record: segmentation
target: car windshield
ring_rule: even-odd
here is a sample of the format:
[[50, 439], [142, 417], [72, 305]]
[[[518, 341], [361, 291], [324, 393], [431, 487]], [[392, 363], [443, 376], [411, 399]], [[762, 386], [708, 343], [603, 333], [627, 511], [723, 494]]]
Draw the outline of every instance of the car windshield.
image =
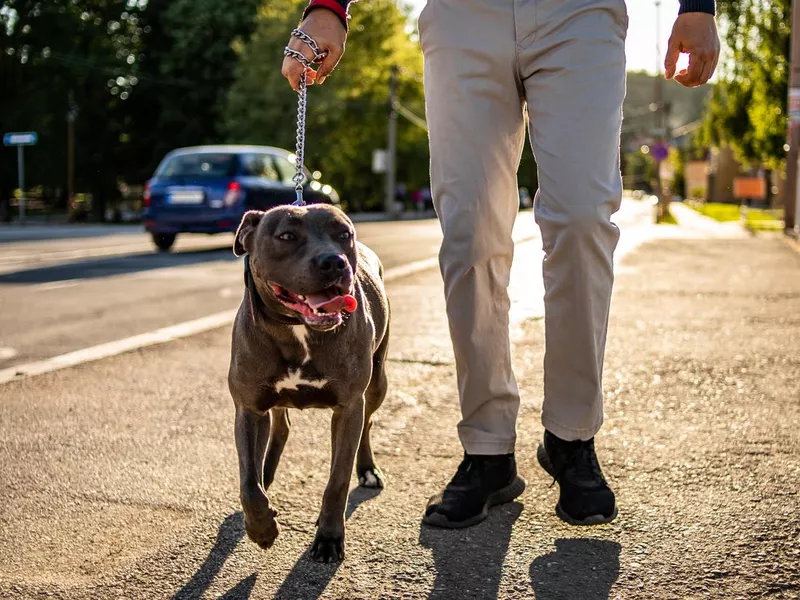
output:
[[235, 175], [237, 164], [236, 155], [229, 153], [193, 153], [175, 155], [167, 160], [161, 167], [157, 175], [161, 177], [227, 177]]

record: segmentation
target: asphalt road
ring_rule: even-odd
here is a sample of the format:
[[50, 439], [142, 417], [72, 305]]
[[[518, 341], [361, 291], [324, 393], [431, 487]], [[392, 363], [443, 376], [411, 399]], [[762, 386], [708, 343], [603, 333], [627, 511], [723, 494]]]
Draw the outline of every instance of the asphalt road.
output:
[[[65, 233], [52, 228], [58, 239], [37, 239], [45, 228], [28, 231], [28, 240], [0, 242], [0, 369], [127, 337], [237, 307], [242, 295], [242, 264], [231, 252], [232, 235], [208, 236], [180, 236], [173, 253], [155, 253], [148, 235], [128, 227], [88, 228], [68, 228]], [[357, 226], [358, 238], [377, 250], [388, 269], [436, 256], [441, 238], [440, 228], [434, 219], [416, 221], [362, 223]], [[532, 213], [522, 213], [517, 230], [517, 237], [530, 237], [534, 231]], [[20, 234], [13, 230], [5, 235], [13, 239]]]
[[[180, 236], [172, 253], [156, 253], [148, 235], [132, 226], [38, 227], [0, 227], [0, 370], [68, 353], [236, 308], [242, 296], [242, 264], [231, 252], [232, 235], [206, 236]], [[388, 271], [407, 268], [436, 260], [442, 233], [435, 219], [394, 222], [367, 222], [357, 224], [357, 238], [376, 250]], [[638, 202], [626, 202], [615, 218], [623, 231], [623, 245], [630, 230], [633, 243], [638, 243], [639, 232], [649, 218], [649, 208]], [[520, 212], [514, 230], [514, 240], [532, 242], [532, 252], [539, 252], [539, 233], [531, 210]], [[524, 300], [540, 311], [540, 286]]]
[[[390, 283], [395, 319], [389, 363], [390, 391], [373, 430], [376, 455], [388, 478], [388, 487], [376, 496], [353, 487], [348, 505], [347, 558], [341, 565], [318, 565], [307, 558], [329, 462], [329, 412], [321, 410], [294, 412], [292, 433], [271, 494], [284, 531], [273, 549], [264, 552], [244, 538], [237, 488], [232, 405], [225, 383], [230, 344], [228, 327], [0, 386], [0, 597], [25, 599], [170, 598], [283, 599], [556, 599], [797, 598], [800, 593], [800, 488], [800, 319], [800, 256], [778, 239], [684, 236], [669, 226], [655, 240], [624, 256], [618, 270], [606, 364], [606, 422], [597, 443], [602, 464], [619, 497], [620, 516], [612, 525], [588, 529], [565, 526], [552, 512], [558, 493], [534, 460], [539, 435], [544, 337], [540, 314], [517, 322], [513, 353], [522, 395], [517, 456], [529, 487], [518, 501], [495, 510], [484, 524], [461, 531], [440, 531], [420, 526], [425, 499], [444, 483], [459, 461], [454, 373], [438, 273], [430, 269]], [[519, 247], [514, 296], [529, 296], [539, 260], [536, 239]]]

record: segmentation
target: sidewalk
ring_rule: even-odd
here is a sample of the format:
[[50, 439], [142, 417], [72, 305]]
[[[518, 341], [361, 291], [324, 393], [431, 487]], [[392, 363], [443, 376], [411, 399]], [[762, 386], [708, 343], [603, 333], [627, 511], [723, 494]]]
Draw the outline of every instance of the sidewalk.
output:
[[[676, 227], [624, 258], [617, 275], [606, 363], [606, 424], [597, 439], [600, 460], [617, 493], [620, 513], [613, 525], [579, 529], [562, 524], [553, 513], [558, 491], [536, 463], [535, 450], [541, 437], [540, 412], [544, 334], [541, 318], [523, 320], [515, 334], [514, 361], [523, 398], [518, 427], [518, 462], [530, 485], [519, 501], [494, 510], [486, 522], [467, 530], [441, 531], [419, 525], [425, 502], [451, 475], [461, 456], [455, 428], [459, 418], [452, 360], [438, 272], [428, 271], [390, 285], [395, 320], [390, 355], [390, 393], [374, 428], [376, 456], [390, 481], [378, 496], [353, 489], [348, 507], [347, 560], [341, 565], [319, 565], [306, 558], [330, 459], [327, 411], [294, 412], [292, 433], [271, 494], [284, 530], [275, 547], [266, 553], [244, 539], [237, 495], [231, 407], [225, 384], [229, 347], [228, 329], [1, 387], [0, 415], [0, 480], [9, 482], [0, 492], [0, 598], [149, 598], [424, 599], [451, 600], [493, 598], [555, 600], [800, 597], [800, 255], [776, 237], [711, 238]], [[518, 252], [519, 267], [537, 277], [539, 255]]]

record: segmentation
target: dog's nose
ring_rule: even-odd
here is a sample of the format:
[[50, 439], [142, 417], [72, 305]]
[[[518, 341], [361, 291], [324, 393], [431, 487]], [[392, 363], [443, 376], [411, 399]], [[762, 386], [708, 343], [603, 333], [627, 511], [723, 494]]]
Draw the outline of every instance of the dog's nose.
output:
[[348, 265], [346, 259], [343, 255], [335, 254], [325, 254], [318, 257], [317, 262], [319, 269], [324, 272], [337, 272], [344, 271]]

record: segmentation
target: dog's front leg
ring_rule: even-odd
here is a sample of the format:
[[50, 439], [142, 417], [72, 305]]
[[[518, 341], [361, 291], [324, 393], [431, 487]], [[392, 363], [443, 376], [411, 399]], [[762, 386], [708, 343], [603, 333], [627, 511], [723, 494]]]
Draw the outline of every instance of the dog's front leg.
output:
[[332, 562], [344, 559], [345, 511], [351, 475], [364, 421], [364, 395], [347, 405], [335, 407], [331, 425], [332, 441], [332, 456], [330, 477], [323, 498], [316, 536], [311, 549], [311, 557], [320, 562]]
[[260, 415], [236, 406], [235, 436], [239, 462], [240, 486], [240, 496], [245, 518], [245, 528], [249, 538], [263, 548], [268, 548], [273, 544], [279, 533], [279, 527], [275, 517], [277, 513], [271, 506], [262, 486], [261, 478], [267, 444], [269, 437], [271, 418], [269, 412]]

